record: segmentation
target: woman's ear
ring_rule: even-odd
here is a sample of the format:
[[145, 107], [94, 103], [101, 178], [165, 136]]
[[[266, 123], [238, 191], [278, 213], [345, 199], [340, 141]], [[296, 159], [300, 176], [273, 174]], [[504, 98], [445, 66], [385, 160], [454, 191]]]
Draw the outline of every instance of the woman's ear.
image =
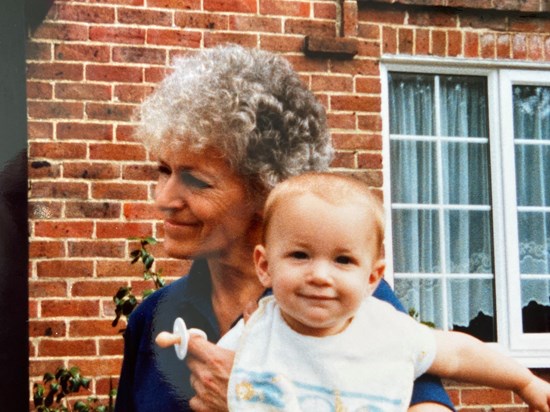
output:
[[267, 288], [273, 287], [272, 286], [271, 278], [268, 271], [268, 263], [266, 255], [266, 251], [263, 245], [257, 245], [254, 250], [253, 256], [256, 272], [261, 284]]
[[369, 294], [373, 293], [383, 276], [385, 271], [386, 265], [384, 259], [378, 259], [374, 264], [371, 272], [369, 275], [368, 284], [369, 282], [368, 290], [369, 288]]

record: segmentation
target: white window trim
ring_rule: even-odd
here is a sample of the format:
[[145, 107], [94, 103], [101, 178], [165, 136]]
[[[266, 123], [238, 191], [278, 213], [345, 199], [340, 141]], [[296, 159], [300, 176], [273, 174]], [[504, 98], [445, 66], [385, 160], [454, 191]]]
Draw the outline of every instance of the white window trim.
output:
[[[548, 80], [539, 82], [548, 85], [550, 76], [550, 63], [537, 63], [501, 60], [476, 60], [472, 59], [399, 56], [390, 56], [386, 55], [381, 58], [380, 70], [382, 105], [381, 109], [383, 145], [382, 151], [383, 159], [390, 159], [389, 107], [388, 72], [392, 71], [436, 74], [479, 75], [487, 77], [490, 137], [497, 143], [490, 144], [493, 228], [495, 265], [494, 269], [495, 273], [508, 275], [509, 279], [495, 275], [495, 307], [497, 322], [497, 348], [513, 357], [528, 367], [550, 367], [550, 334], [525, 334], [519, 329], [521, 324], [521, 303], [519, 277], [512, 276], [512, 269], [519, 273], [519, 260], [506, 251], [518, 251], [517, 234], [509, 230], [517, 231], [517, 211], [510, 207], [505, 211], [503, 205], [515, 204], [515, 175], [514, 168], [504, 166], [514, 164], [513, 149], [506, 145], [513, 144], [512, 114], [502, 115], [502, 107], [512, 108], [510, 82], [532, 84], [537, 84], [537, 80], [544, 77]], [[385, 247], [387, 258], [386, 280], [393, 286], [393, 249], [392, 245], [390, 167], [389, 161], [384, 161], [383, 166], [383, 177], [384, 205], [388, 219]], [[504, 181], [510, 190], [503, 193]], [[511, 193], [514, 198], [509, 199]]]

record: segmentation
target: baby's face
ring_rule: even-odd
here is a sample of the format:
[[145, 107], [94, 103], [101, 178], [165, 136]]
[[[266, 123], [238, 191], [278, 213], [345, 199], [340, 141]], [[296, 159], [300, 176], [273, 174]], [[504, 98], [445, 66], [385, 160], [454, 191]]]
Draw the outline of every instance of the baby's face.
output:
[[270, 275], [272, 288], [286, 322], [299, 333], [315, 336], [325, 336], [338, 333], [347, 326], [364, 298], [371, 293], [378, 282], [371, 274], [379, 263], [375, 224], [365, 203], [351, 202], [344, 204], [333, 204], [311, 194], [292, 197], [273, 215], [266, 241], [267, 271]]

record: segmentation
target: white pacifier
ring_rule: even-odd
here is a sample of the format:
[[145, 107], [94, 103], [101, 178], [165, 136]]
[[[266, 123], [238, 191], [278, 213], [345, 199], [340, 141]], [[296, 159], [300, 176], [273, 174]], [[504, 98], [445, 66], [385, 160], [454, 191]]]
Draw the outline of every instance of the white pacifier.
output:
[[191, 334], [197, 335], [207, 339], [206, 333], [199, 329], [193, 328], [187, 329], [186, 325], [183, 319], [178, 317], [174, 322], [172, 333], [164, 331], [159, 333], [155, 339], [156, 344], [163, 348], [173, 345], [177, 356], [180, 360], [184, 359], [187, 353], [188, 344]]

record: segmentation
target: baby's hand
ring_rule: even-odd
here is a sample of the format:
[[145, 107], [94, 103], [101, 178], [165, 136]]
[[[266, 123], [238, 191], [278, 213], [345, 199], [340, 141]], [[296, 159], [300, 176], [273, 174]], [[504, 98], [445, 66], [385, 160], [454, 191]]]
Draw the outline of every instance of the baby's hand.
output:
[[517, 393], [530, 407], [529, 411], [546, 412], [550, 412], [550, 383], [547, 382], [535, 376], [534, 375], [532, 380]]

